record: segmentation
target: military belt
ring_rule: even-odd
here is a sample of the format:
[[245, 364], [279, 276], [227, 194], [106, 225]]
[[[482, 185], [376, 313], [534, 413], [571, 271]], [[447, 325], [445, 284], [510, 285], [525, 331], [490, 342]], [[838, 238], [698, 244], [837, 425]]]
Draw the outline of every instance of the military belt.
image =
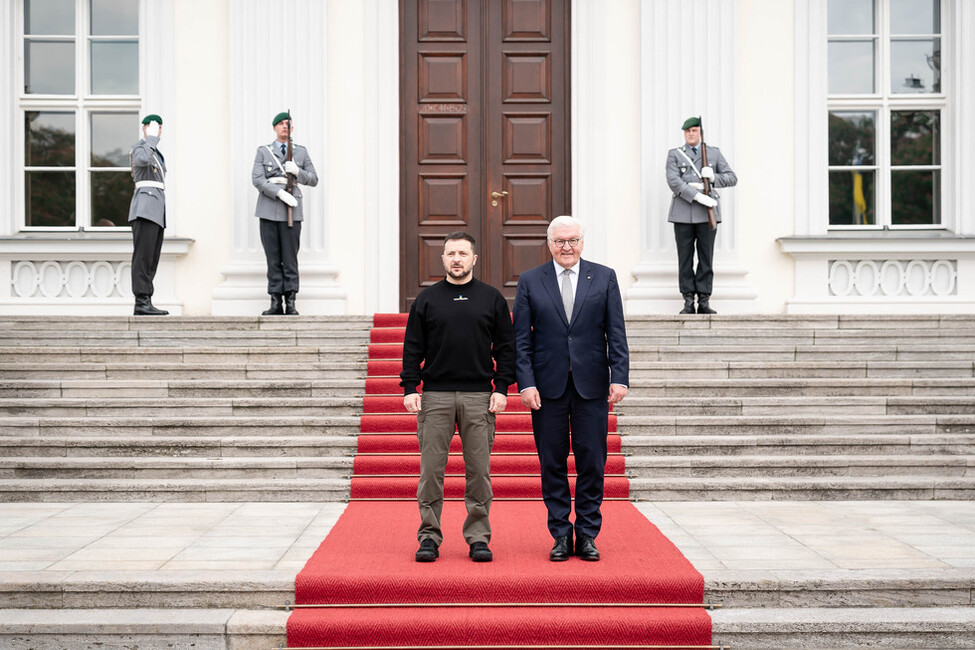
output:
[[286, 177], [282, 177], [271, 177], [267, 179], [270, 183], [286, 185], [288, 181]]
[[138, 188], [150, 187], [157, 188], [163, 190], [165, 189], [165, 184], [161, 182], [148, 180], [144, 180], [142, 181], [135, 181], [135, 187]]

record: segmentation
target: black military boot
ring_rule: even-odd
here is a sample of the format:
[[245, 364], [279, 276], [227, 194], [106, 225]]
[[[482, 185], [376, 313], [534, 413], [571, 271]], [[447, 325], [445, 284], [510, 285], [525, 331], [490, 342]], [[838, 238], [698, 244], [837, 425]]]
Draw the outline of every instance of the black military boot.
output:
[[270, 308], [262, 312], [262, 315], [280, 315], [283, 313], [282, 308], [282, 295], [275, 294], [271, 294]]
[[287, 292], [284, 296], [285, 305], [285, 309], [284, 313], [287, 315], [300, 315], [297, 311], [295, 306], [296, 292], [292, 291], [293, 292]]
[[698, 303], [697, 314], [716, 314], [717, 312], [709, 307], [709, 295], [698, 294]]
[[149, 295], [137, 295], [135, 299], [135, 304], [133, 314], [138, 315], [154, 316], [169, 315], [168, 311], [159, 309], [153, 306]]
[[695, 314], [694, 297], [694, 293], [689, 293], [687, 294], [683, 294], [684, 300], [685, 301], [683, 309], [678, 314]]

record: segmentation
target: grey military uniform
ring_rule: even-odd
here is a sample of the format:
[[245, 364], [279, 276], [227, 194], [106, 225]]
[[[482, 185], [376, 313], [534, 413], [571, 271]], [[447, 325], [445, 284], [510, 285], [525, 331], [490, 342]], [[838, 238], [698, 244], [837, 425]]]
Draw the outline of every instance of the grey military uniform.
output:
[[[673, 193], [668, 219], [671, 223], [708, 223], [707, 208], [694, 200], [694, 196], [700, 191], [689, 183], [701, 183], [699, 175], [702, 165], [700, 146], [696, 155], [690, 146], [686, 145], [669, 151], [666, 166], [666, 176], [668, 184]], [[715, 188], [731, 187], [737, 184], [738, 178], [717, 147], [707, 146], [708, 160], [715, 174], [712, 184], [711, 197], [717, 200], [721, 197]], [[720, 203], [714, 209], [716, 221], [721, 222]], [[692, 164], [688, 162], [687, 157], [691, 159]]]
[[[277, 198], [278, 191], [285, 188], [286, 177], [283, 167], [285, 158], [280, 151], [280, 142], [274, 141], [270, 145], [257, 147], [252, 174], [252, 182], [259, 191], [255, 214], [258, 218], [279, 222], [287, 222], [287, 205]], [[293, 209], [293, 221], [298, 222], [303, 220], [303, 205], [300, 185], [314, 187], [319, 183], [318, 175], [305, 147], [293, 143], [292, 155], [293, 161], [300, 169], [292, 194], [297, 200], [297, 204]]]
[[138, 218], [146, 219], [165, 229], [166, 223], [165, 195], [164, 186], [166, 169], [164, 157], [156, 148], [160, 138], [153, 136], [147, 136], [134, 146], [130, 153], [131, 174], [136, 186], [130, 205], [128, 221], [131, 222]]

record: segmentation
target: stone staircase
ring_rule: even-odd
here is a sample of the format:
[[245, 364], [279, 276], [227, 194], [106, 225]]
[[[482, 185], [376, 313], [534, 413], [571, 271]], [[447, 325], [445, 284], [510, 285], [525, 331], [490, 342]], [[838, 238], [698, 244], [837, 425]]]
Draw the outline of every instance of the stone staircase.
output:
[[[347, 498], [363, 390], [371, 317], [224, 318], [218, 317], [116, 318], [0, 316], [0, 503], [339, 502]], [[905, 501], [971, 500], [975, 493], [975, 316], [757, 316], [675, 317], [630, 317], [631, 392], [618, 410], [632, 497], [642, 503], [854, 500]], [[140, 643], [139, 647], [271, 648], [283, 642], [284, 603], [292, 596], [293, 572], [60, 572], [0, 570], [0, 640], [25, 640], [23, 647], [89, 647], [83, 643]], [[885, 648], [975, 648], [975, 569], [939, 571], [704, 572], [709, 598], [726, 606], [715, 615], [715, 641], [743, 648], [833, 648], [872, 645], [881, 638]]]

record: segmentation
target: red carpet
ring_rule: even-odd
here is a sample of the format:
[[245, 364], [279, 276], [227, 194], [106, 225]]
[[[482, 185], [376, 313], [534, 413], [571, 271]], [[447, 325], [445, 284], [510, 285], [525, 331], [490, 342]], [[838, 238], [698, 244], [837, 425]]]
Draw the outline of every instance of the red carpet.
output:
[[357, 455], [353, 466], [352, 502], [296, 579], [296, 610], [288, 620], [288, 643], [290, 648], [409, 647], [554, 648], [581, 647], [708, 647], [711, 643], [711, 620], [701, 607], [657, 607], [653, 604], [701, 604], [703, 596], [703, 578], [677, 549], [628, 501], [628, 485], [615, 416], [611, 416], [602, 531], [597, 541], [603, 560], [591, 564], [574, 558], [560, 564], [547, 561], [552, 541], [548, 533], [529, 414], [519, 403], [515, 387], [509, 397], [509, 411], [498, 417], [491, 469], [495, 502], [491, 509], [493, 563], [471, 563], [460, 529], [467, 513], [462, 502], [464, 483], [460, 439], [455, 437], [448, 462], [443, 520], [445, 538], [438, 561], [427, 565], [414, 562], [418, 516], [415, 497], [419, 461], [415, 417], [404, 413], [398, 376], [406, 314], [376, 315], [371, 336], [369, 370]]

